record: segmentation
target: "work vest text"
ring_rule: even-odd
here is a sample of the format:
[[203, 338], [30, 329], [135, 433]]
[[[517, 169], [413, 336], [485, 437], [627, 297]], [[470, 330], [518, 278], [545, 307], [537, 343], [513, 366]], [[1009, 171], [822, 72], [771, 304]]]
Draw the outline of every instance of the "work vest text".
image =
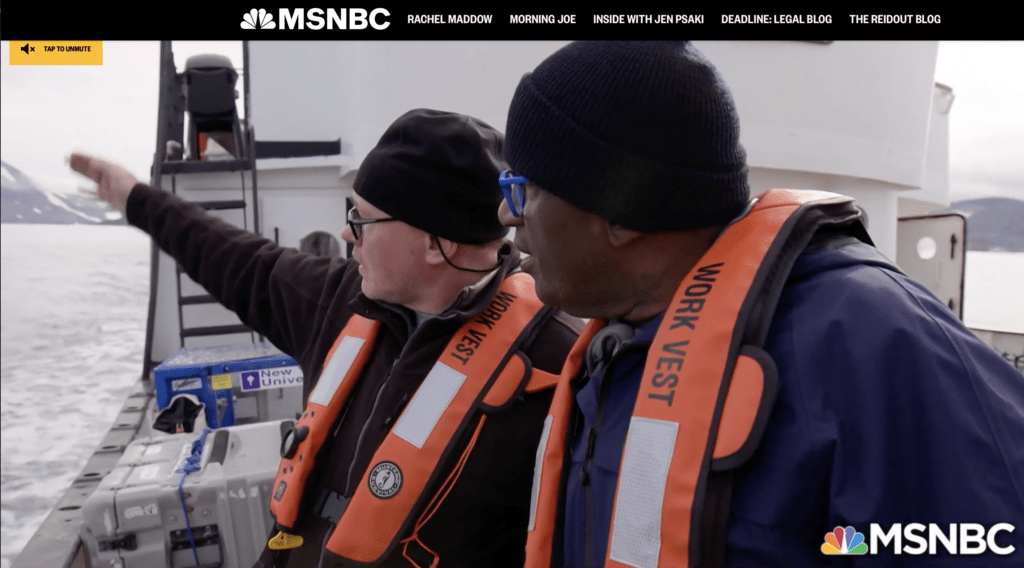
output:
[[517, 296], [504, 291], [499, 291], [490, 304], [473, 322], [474, 326], [468, 327], [450, 355], [465, 365], [480, 347], [483, 341], [487, 336], [487, 331], [492, 329], [497, 322], [508, 309]]
[[[712, 291], [712, 286], [724, 263], [717, 263], [698, 268], [693, 280], [683, 291], [683, 296], [677, 300], [671, 314], [672, 320], [669, 329], [674, 330], [684, 326], [691, 330], [696, 330], [696, 324], [699, 318], [698, 314], [702, 311], [705, 305], [705, 296]], [[651, 386], [661, 390], [647, 394], [649, 398], [664, 401], [669, 407], [673, 403], [675, 391], [686, 354], [685, 348], [690, 344], [688, 339], [674, 342], [667, 342], [662, 347], [662, 353], [657, 355], [656, 372], [651, 378]]]

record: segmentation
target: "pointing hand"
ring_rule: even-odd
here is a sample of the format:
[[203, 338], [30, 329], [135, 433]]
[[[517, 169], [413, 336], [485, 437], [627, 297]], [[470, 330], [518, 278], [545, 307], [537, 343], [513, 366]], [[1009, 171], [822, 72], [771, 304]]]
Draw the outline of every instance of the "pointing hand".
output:
[[122, 167], [105, 160], [76, 152], [70, 155], [70, 167], [75, 171], [93, 180], [98, 184], [97, 196], [106, 201], [119, 211], [125, 214], [128, 195], [132, 189], [139, 181], [136, 177]]

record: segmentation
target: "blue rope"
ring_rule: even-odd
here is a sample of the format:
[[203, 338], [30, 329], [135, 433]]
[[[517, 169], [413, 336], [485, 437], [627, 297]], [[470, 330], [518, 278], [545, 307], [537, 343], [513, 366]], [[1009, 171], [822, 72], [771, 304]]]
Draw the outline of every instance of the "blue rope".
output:
[[198, 552], [195, 544], [189, 519], [187, 508], [185, 503], [183, 487], [185, 479], [189, 473], [200, 470], [202, 453], [206, 437], [211, 432], [211, 428], [206, 427], [199, 438], [193, 442], [191, 453], [185, 462], [184, 466], [175, 472], [183, 474], [178, 485], [178, 492], [189, 540], [195, 561], [195, 565], [199, 566]]

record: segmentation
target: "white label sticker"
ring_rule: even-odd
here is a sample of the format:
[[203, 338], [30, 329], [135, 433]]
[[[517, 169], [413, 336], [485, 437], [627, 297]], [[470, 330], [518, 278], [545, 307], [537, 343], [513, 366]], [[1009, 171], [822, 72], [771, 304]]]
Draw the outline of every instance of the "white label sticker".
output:
[[192, 451], [192, 443], [190, 442], [183, 445], [175, 462], [175, 466], [172, 471], [175, 473], [181, 473], [186, 465], [188, 460], [191, 456]]
[[137, 468], [139, 480], [147, 480], [156, 478], [160, 468], [160, 464], [152, 464]]
[[280, 367], [240, 372], [240, 387], [243, 392], [250, 391], [302, 386], [303, 382], [303, 377], [300, 366], [290, 366], [288, 367]]
[[135, 517], [158, 515], [158, 509], [156, 503], [148, 505], [131, 507], [125, 510], [124, 516], [127, 520]]
[[203, 388], [203, 382], [202, 378], [188, 378], [184, 379], [171, 380], [171, 387], [173, 391], [195, 390]]

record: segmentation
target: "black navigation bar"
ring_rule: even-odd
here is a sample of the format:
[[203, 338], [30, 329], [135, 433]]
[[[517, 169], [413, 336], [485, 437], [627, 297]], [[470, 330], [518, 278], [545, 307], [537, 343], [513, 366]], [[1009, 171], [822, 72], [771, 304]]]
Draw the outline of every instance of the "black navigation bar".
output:
[[511, 10], [495, 11], [492, 3], [479, 3], [465, 10], [425, 6], [411, 9], [406, 5], [370, 4], [326, 5], [312, 2], [306, 8], [254, 2], [188, 4], [172, 3], [153, 11], [149, 7], [112, 9], [91, 3], [78, 3], [54, 9], [37, 2], [7, 2], [0, 25], [0, 39], [13, 41], [44, 38], [122, 40], [178, 39], [185, 40], [490, 40], [641, 39], [748, 39], [821, 41], [844, 40], [889, 40], [1024, 39], [1014, 15], [990, 9], [972, 9], [961, 4], [954, 9], [883, 10], [874, 11], [853, 5], [844, 11], [812, 9], [709, 11], [696, 9], [698, 4], [677, 4], [670, 8], [639, 9], [633, 2], [584, 12], [574, 9], [521, 10], [509, 3]]

